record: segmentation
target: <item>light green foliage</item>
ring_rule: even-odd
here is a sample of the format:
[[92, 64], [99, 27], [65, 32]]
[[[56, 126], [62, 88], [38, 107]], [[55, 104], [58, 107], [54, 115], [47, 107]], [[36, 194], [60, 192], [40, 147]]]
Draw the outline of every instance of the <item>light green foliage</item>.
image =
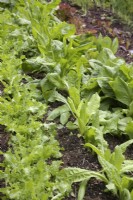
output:
[[[82, 135], [86, 133], [87, 129], [87, 125], [91, 120], [95, 113], [97, 112], [100, 105], [100, 96], [99, 98], [98, 94], [94, 94], [91, 98], [90, 101], [86, 102], [88, 101], [83, 101], [79, 102], [77, 109], [75, 104], [73, 100], [72, 98], [71, 100], [71, 94], [69, 98], [68, 96], [68, 103], [71, 110], [74, 116], [76, 117], [78, 125], [80, 132]], [[76, 96], [75, 94], [75, 98], [76, 100]], [[94, 103], [95, 101], [95, 105]]]
[[133, 97], [133, 88], [128, 85], [128, 83], [127, 83], [122, 79], [119, 77], [115, 77], [117, 78], [113, 81], [110, 81], [110, 84], [114, 91], [117, 99], [121, 102], [127, 105], [127, 106], [130, 105], [131, 101], [132, 103]]
[[95, 0], [71, 0], [71, 2], [76, 4], [82, 7], [83, 11], [86, 13], [88, 9], [89, 8], [93, 6], [94, 4], [95, 6]]
[[60, 174], [62, 180], [63, 178], [64, 180], [64, 177], [68, 178], [66, 179], [69, 184], [71, 184], [77, 182], [81, 182], [78, 194], [78, 199], [76, 200], [83, 200], [83, 199], [85, 192], [86, 186], [88, 182], [91, 178], [95, 178], [99, 180], [104, 181], [106, 184], [107, 180], [106, 178], [102, 173], [89, 170], [82, 169], [78, 168], [76, 168], [70, 167], [72, 168], [67, 168], [62, 170]]
[[131, 23], [133, 19], [133, 1], [129, 0], [123, 1], [125, 0], [120, 0], [114, 1], [116, 0], [111, 0], [111, 4], [114, 11], [117, 11], [120, 16], [128, 22], [129, 22]]
[[123, 19], [130, 24], [132, 23], [133, 17], [132, 18], [133, 14], [133, 4], [132, 0], [125, 0], [127, 1], [123, 0], [71, 0], [71, 2], [78, 5], [82, 7], [83, 11], [86, 13], [89, 8], [94, 7], [95, 7], [95, 8], [99, 6], [103, 8], [107, 8], [110, 9], [117, 14]]
[[97, 153], [99, 161], [102, 167], [104, 173], [108, 181], [106, 182], [107, 184], [106, 186], [108, 190], [112, 191], [115, 195], [119, 195], [120, 199], [124, 200], [128, 199], [131, 200], [132, 198], [133, 189], [132, 186], [133, 182], [133, 178], [132, 178], [125, 174], [128, 172], [130, 172], [133, 170], [132, 165], [133, 167], [133, 162], [131, 161], [125, 160], [125, 156], [123, 154], [128, 146], [133, 143], [133, 140], [130, 140], [118, 146], [116, 146], [113, 153], [111, 153], [109, 149], [105, 150], [103, 154], [98, 148], [93, 145], [89, 143], [86, 144], [86, 147], [89, 147], [93, 149], [93, 151]]
[[[55, 139], [56, 133], [55, 127], [53, 123], [49, 124], [43, 123], [41, 121], [46, 112], [47, 105], [39, 101], [43, 98], [38, 87], [38, 83], [28, 76], [23, 73], [21, 64], [26, 57], [22, 54], [25, 53], [27, 57], [32, 56], [32, 54], [35, 50], [35, 57], [38, 53], [38, 49], [36, 47], [35, 41], [30, 34], [30, 21], [24, 18], [20, 18], [16, 13], [10, 13], [7, 9], [0, 14], [0, 25], [2, 28], [0, 43], [0, 81], [4, 87], [3, 93], [0, 97], [0, 124], [5, 126], [10, 135], [10, 140], [9, 145], [12, 145], [5, 154], [4, 152], [4, 162], [0, 165], [5, 168], [4, 172], [0, 170], [0, 178], [5, 180], [6, 187], [0, 189], [0, 191], [6, 195], [0, 198], [5, 199], [25, 199], [40, 199], [44, 200], [51, 199], [62, 199], [64, 195], [70, 190], [70, 186], [62, 182], [58, 181], [57, 177], [59, 173], [61, 161], [59, 159], [61, 156], [59, 145]], [[47, 65], [42, 62], [42, 58], [37, 57], [37, 63]], [[54, 158], [56, 161], [49, 161]]]
[[[22, 199], [48, 199], [49, 197], [57, 199], [61, 199], [64, 193], [69, 190], [69, 186], [64, 186], [64, 190], [56, 178], [59, 172], [59, 168], [61, 163], [60, 161], [53, 161], [48, 165], [48, 159], [53, 158], [58, 159], [61, 155], [59, 151], [60, 149], [58, 143], [54, 138], [56, 134], [55, 126], [41, 123], [41, 119], [46, 112], [46, 105], [41, 103], [37, 100], [40, 95], [37, 91], [36, 85], [33, 83], [31, 78], [27, 76], [21, 74], [20, 68], [16, 69], [15, 63], [19, 64], [18, 60], [12, 57], [12, 59], [8, 63], [3, 60], [1, 67], [1, 75], [0, 80], [5, 86], [3, 96], [0, 97], [0, 124], [6, 126], [6, 130], [11, 133], [10, 139], [10, 143], [13, 147], [4, 154], [5, 159], [1, 166], [5, 167], [4, 174], [1, 170], [1, 178], [4, 178], [6, 183], [6, 188], [1, 188], [0, 191], [8, 198], [17, 200]], [[24, 84], [21, 80], [25, 78], [28, 82]], [[12, 72], [10, 69], [12, 65]], [[6, 70], [9, 73], [5, 73]]]

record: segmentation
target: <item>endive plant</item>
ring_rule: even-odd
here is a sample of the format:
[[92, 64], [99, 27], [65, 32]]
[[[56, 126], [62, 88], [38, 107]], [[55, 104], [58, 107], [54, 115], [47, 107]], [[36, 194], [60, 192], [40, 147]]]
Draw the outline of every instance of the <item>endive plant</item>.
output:
[[88, 143], [84, 146], [91, 148], [98, 156], [98, 159], [102, 167], [102, 171], [105, 176], [107, 179], [106, 186], [107, 190], [111, 191], [112, 193], [120, 198], [120, 200], [132, 200], [133, 198], [133, 178], [128, 176], [127, 172], [128, 173], [133, 171], [133, 160], [126, 160], [124, 154], [124, 153], [129, 145], [133, 143], [133, 140], [130, 140], [126, 142], [118, 146], [119, 145], [117, 145], [112, 153], [111, 153], [110, 149], [106, 149], [104, 153], [95, 146], [92, 144]]
[[56, 97], [56, 100], [61, 102], [65, 103], [65, 105], [58, 108], [51, 112], [48, 118], [48, 120], [52, 120], [61, 115], [61, 110], [62, 108], [62, 113], [66, 113], [71, 112], [75, 119], [76, 120], [74, 124], [79, 129], [80, 133], [80, 134], [84, 136], [87, 132], [88, 128], [88, 124], [92, 122], [93, 117], [97, 112], [99, 108], [100, 104], [100, 98], [98, 94], [93, 94], [90, 100], [84, 99], [81, 100], [80, 96], [80, 92], [77, 88], [73, 87], [72, 87], [68, 89], [69, 93], [69, 97], [67, 98], [66, 98], [58, 93], [57, 92], [55, 93]]
[[100, 172], [96, 172], [91, 170], [87, 170], [73, 167], [71, 168], [68, 167], [68, 168], [63, 169], [60, 174], [60, 179], [64, 179], [65, 176], [65, 178], [69, 184], [71, 184], [77, 182], [81, 182], [78, 194], [78, 199], [76, 200], [83, 200], [83, 198], [85, 194], [85, 189], [88, 182], [91, 178], [95, 178], [99, 180], [104, 181], [106, 184], [108, 181], [105, 175]]

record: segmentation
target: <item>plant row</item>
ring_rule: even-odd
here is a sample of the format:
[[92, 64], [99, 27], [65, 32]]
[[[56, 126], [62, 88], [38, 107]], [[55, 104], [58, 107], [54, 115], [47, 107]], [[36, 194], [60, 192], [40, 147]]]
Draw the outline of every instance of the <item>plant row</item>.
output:
[[[115, 56], [118, 48], [118, 42], [117, 38], [112, 41], [109, 37], [102, 37], [101, 35], [97, 38], [89, 34], [81, 35], [75, 35], [75, 26], [62, 22], [56, 17], [56, 11], [60, 2], [59, 0], [55, 0], [48, 3], [45, 1], [30, 0], [26, 1], [22, 0], [16, 2], [12, 7], [7, 8], [1, 7], [0, 16], [1, 35], [0, 42], [0, 81], [4, 87], [3, 93], [0, 97], [0, 124], [4, 125], [10, 136], [9, 150], [4, 155], [4, 162], [0, 165], [6, 170], [2, 171], [0, 177], [4, 179], [6, 187], [0, 190], [5, 195], [2, 199], [25, 199], [42, 200], [55, 199], [60, 200], [70, 193], [72, 183], [77, 182], [81, 182], [78, 196], [78, 200], [82, 200], [84, 197], [86, 185], [92, 177], [99, 179], [104, 182], [108, 191], [110, 191], [121, 200], [133, 200], [133, 178], [128, 174], [133, 171], [133, 160], [126, 160], [124, 153], [129, 145], [133, 143], [133, 75], [132, 64], [126, 64], [124, 60]], [[56, 128], [60, 129], [65, 126], [71, 131], [78, 130], [80, 136], [84, 138], [86, 148], [93, 150], [97, 155], [102, 169], [98, 172], [77, 168], [69, 168], [61, 169], [61, 157], [60, 148], [56, 136]], [[119, 136], [124, 135], [128, 138], [125, 143], [116, 146], [112, 153], [104, 136], [108, 133]], [[47, 109], [53, 102], [59, 102], [60, 106], [51, 111]], [[53, 123], [57, 117], [61, 122], [57, 124]], [[47, 124], [45, 120], [47, 117]]]
[[70, 0], [70, 2], [74, 3], [82, 7], [82, 9], [86, 12], [88, 8], [92, 7], [96, 8], [99, 7], [109, 9], [115, 13], [123, 19], [129, 24], [132, 25], [133, 17], [133, 1], [129, 0], [114, 0], [116, 1], [112, 0]]

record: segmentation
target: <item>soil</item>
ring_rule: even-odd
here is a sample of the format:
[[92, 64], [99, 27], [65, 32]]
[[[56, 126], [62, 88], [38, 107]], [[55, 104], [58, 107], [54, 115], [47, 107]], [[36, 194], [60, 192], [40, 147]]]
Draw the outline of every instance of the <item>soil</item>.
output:
[[[85, 143], [82, 137], [78, 137], [78, 135], [75, 131], [70, 133], [70, 131], [65, 128], [58, 130], [58, 136], [57, 138], [59, 142], [61, 147], [63, 148], [62, 153], [62, 159], [63, 163], [62, 167], [76, 167], [90, 170], [99, 171], [101, 168], [98, 162], [97, 156], [83, 147]], [[91, 179], [88, 183], [85, 195], [84, 200], [117, 200], [119, 199], [110, 192], [105, 192], [106, 187], [104, 183], [95, 179]], [[115, 136], [108, 134], [104, 136], [109, 145], [109, 149], [110, 148], [112, 152], [116, 146], [122, 144], [122, 143], [127, 141], [127, 137], [123, 135], [118, 137], [119, 136]], [[72, 192], [70, 196], [65, 198], [65, 200], [77, 200], [79, 185], [79, 183], [76, 183], [72, 185]], [[125, 153], [125, 157], [128, 159], [133, 159], [133, 145], [131, 145], [127, 150]]]
[[[100, 33], [105, 36], [107, 35], [112, 38], [118, 37], [120, 45], [119, 50], [118, 48], [117, 56], [123, 57], [129, 63], [133, 62], [133, 56], [131, 52], [133, 49], [133, 33], [128, 26], [122, 23], [120, 19], [116, 18], [117, 17], [109, 11], [98, 8], [96, 9], [98, 10], [90, 9], [84, 17], [80, 8], [76, 6], [72, 6], [67, 3], [60, 4], [60, 12], [59, 10], [58, 15], [62, 20], [66, 20], [70, 23], [74, 23], [77, 29], [77, 34], [89, 32], [97, 37]], [[58, 134], [57, 138], [62, 148], [62, 159], [63, 163], [62, 167], [77, 167], [85, 169], [93, 170], [97, 171], [101, 169], [97, 159], [96, 155], [84, 148], [84, 143], [83, 138], [79, 137], [76, 131], [71, 133], [65, 128], [62, 129], [58, 130]], [[84, 200], [119, 200], [114, 196], [109, 192], [105, 192], [105, 187], [104, 183], [95, 179], [91, 179], [87, 185], [86, 192]], [[8, 148], [9, 135], [5, 130], [4, 126], [0, 125], [0, 151], [6, 152]], [[115, 146], [127, 140], [126, 136], [118, 137], [107, 134], [105, 137], [109, 144], [110, 149], [113, 150]], [[72, 185], [73, 192], [69, 195], [71, 196], [65, 198], [65, 200], [77, 200], [77, 196], [79, 187], [78, 183]], [[126, 154], [127, 158], [133, 159], [133, 146], [127, 149]], [[2, 95], [3, 87], [0, 83], [0, 95]], [[0, 187], [4, 187], [4, 182], [2, 179], [0, 182]], [[0, 162], [3, 162], [3, 157], [4, 156], [0, 155]], [[54, 108], [55, 107], [59, 106], [54, 104]]]
[[[5, 127], [1, 125], [0, 126], [0, 151], [5, 152], [6, 152], [8, 148], [9, 134], [5, 131]], [[5, 181], [4, 180], [0, 180], [0, 188], [5, 187]], [[4, 156], [0, 154], [0, 163], [2, 163], [4, 159]], [[1, 166], [0, 169], [0, 170], [4, 170]], [[0, 192], [0, 196], [4, 196], [1, 194]]]
[[96, 36], [97, 37], [100, 33], [104, 36], [108, 36], [113, 39], [113, 38], [117, 37], [119, 41], [119, 47], [118, 51], [116, 55], [119, 57], [122, 57], [129, 63], [133, 62], [133, 29], [120, 19], [117, 15], [113, 13], [109, 10], [107, 10], [100, 8], [94, 9], [89, 9], [86, 14], [85, 16], [83, 13], [80, 7], [76, 6], [72, 6], [68, 3], [67, 2], [69, 1], [63, 1], [60, 5], [59, 11], [57, 13], [59, 18], [64, 21], [64, 20], [72, 24], [75, 24], [76, 28], [77, 34], [91, 33], [91, 34]]
[[[61, 146], [64, 150], [62, 151], [63, 157], [62, 155], [63, 166], [61, 167], [76, 167], [90, 170], [99, 171], [101, 168], [98, 162], [97, 157], [95, 154], [93, 154], [83, 147], [85, 142], [84, 142], [82, 138], [77, 137], [77, 133], [70, 133], [65, 127], [63, 130], [59, 131], [58, 138], [57, 138], [59, 141]], [[106, 193], [104, 192], [105, 188], [105, 186], [103, 182], [93, 179], [91, 179], [88, 184], [86, 189], [86, 193], [84, 199], [85, 200], [93, 200], [91, 199], [98, 200], [117, 200], [117, 198], [113, 196], [110, 192]], [[65, 200], [77, 200], [79, 185], [78, 183], [72, 185], [72, 187], [73, 191], [70, 196], [65, 198]]]

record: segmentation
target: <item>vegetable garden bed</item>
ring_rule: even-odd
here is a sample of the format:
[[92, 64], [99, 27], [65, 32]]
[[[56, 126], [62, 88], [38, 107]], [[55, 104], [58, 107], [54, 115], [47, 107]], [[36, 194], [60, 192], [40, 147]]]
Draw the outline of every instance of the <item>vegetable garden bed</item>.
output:
[[[12, 199], [17, 200], [59, 200], [63, 199], [68, 200], [88, 200], [92, 199], [107, 200], [132, 200], [133, 198], [133, 121], [133, 86], [132, 41], [133, 35], [128, 29], [116, 28], [114, 24], [107, 22], [108, 14], [99, 8], [96, 13], [93, 9], [85, 17], [81, 16], [80, 10], [65, 3], [59, 5], [60, 1], [56, 0], [49, 2], [39, 0], [31, 1], [20, 0], [12, 3], [1, 1], [0, 18], [0, 137], [0, 147], [1, 145], [0, 166], [0, 192], [2, 200]], [[94, 19], [93, 23], [89, 23]], [[103, 35], [99, 35], [100, 31]], [[123, 54], [123, 58], [119, 57]], [[65, 22], [66, 19], [69, 23]]]

